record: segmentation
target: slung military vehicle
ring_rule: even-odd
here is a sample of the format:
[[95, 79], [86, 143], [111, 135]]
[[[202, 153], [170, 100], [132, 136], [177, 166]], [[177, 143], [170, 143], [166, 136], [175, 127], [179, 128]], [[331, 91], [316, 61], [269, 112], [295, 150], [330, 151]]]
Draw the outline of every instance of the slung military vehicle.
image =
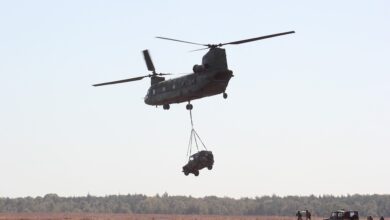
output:
[[193, 100], [215, 95], [223, 93], [223, 98], [227, 98], [226, 89], [233, 73], [228, 67], [225, 49], [221, 48], [222, 46], [229, 45], [235, 45], [294, 33], [294, 31], [285, 32], [226, 43], [214, 44], [203, 44], [163, 37], [156, 37], [160, 39], [169, 40], [184, 43], [199, 45], [206, 47], [195, 51], [209, 49], [209, 51], [203, 56], [201, 65], [193, 65], [193, 73], [172, 79], [166, 80], [164, 76], [172, 74], [168, 73], [156, 73], [153, 63], [148, 50], [144, 50], [143, 53], [147, 68], [152, 74], [121, 80], [96, 84], [92, 86], [99, 86], [122, 83], [140, 80], [147, 77], [151, 78], [151, 85], [147, 92], [144, 101], [147, 105], [157, 106], [162, 105], [165, 110], [170, 109], [170, 104], [177, 103], [188, 102], [186, 108], [190, 111], [193, 107], [190, 102]]
[[192, 173], [196, 176], [200, 175], [199, 174], [199, 170], [200, 170], [206, 167], [210, 170], [213, 168], [214, 161], [214, 157], [212, 151], [202, 150], [190, 156], [188, 163], [184, 166], [183, 167], [183, 171], [186, 176], [190, 173]]

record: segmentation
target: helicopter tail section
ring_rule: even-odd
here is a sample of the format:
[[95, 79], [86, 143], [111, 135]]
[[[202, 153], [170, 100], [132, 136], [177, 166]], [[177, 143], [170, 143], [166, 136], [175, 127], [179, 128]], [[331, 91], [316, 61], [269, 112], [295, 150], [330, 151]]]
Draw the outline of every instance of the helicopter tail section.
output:
[[219, 48], [212, 48], [203, 56], [202, 60], [202, 64], [205, 68], [209, 70], [228, 69], [228, 68], [225, 49]]

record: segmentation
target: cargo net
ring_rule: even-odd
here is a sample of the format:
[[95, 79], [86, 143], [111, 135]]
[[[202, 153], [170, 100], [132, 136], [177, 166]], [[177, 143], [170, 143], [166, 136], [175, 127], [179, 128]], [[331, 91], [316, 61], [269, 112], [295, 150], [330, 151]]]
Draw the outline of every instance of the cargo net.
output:
[[188, 148], [187, 153], [187, 157], [191, 156], [192, 154], [193, 149], [196, 148], [196, 149], [199, 153], [199, 148], [203, 149], [201, 148], [203, 147], [206, 151], [207, 149], [205, 145], [196, 131], [195, 132], [194, 125], [192, 115], [192, 110], [189, 110], [190, 114], [191, 126], [191, 132], [189, 140]]

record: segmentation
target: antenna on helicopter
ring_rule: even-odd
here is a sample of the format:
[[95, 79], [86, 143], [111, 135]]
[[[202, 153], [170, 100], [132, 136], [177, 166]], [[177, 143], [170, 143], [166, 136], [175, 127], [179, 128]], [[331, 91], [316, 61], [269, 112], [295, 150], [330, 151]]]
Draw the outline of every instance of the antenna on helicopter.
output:
[[133, 81], [137, 81], [147, 77], [152, 78], [152, 80], [153, 82], [153, 79], [159, 77], [157, 76], [171, 75], [173, 74], [168, 73], [157, 73], [155, 72], [155, 68], [153, 64], [152, 60], [148, 51], [149, 50], [142, 50], [145, 61], [146, 64], [149, 71], [152, 71], [152, 74], [145, 75], [143, 76], [120, 80], [107, 82], [103, 83], [95, 84], [92, 86], [99, 86], [115, 84], [124, 83]]
[[198, 50], [192, 50], [195, 51], [203, 50], [207, 49], [211, 49], [224, 46], [225, 45], [233, 45], [251, 42], [254, 41], [261, 40], [274, 37], [295, 33], [295, 31], [288, 31], [290, 32], [275, 33], [277, 34], [268, 35], [247, 39], [236, 41], [226, 43], [212, 44], [204, 44], [186, 41], [169, 38], [165, 37], [161, 37], [157, 36], [156, 38], [162, 39], [164, 40], [168, 40], [185, 43], [204, 46], [207, 48], [196, 49]]

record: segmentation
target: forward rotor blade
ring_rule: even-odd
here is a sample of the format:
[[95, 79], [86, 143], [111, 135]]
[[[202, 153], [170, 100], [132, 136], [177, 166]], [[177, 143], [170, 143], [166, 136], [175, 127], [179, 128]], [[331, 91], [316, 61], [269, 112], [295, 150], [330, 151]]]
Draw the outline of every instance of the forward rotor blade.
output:
[[152, 61], [149, 53], [148, 50], [143, 50], [143, 53], [146, 64], [149, 71], [151, 71], [155, 72], [155, 68]]
[[237, 41], [230, 42], [228, 43], [224, 43], [217, 46], [221, 46], [231, 44], [239, 44], [246, 43], [254, 41], [261, 40], [265, 39], [279, 36], [283, 35], [292, 34], [296, 32], [294, 31], [291, 31], [287, 32], [280, 33], [269, 35], [253, 38]]
[[149, 75], [145, 76], [137, 77], [121, 80], [108, 82], [96, 84], [92, 85], [94, 86], [97, 87], [95, 86], [100, 86], [114, 84], [124, 83], [134, 81], [140, 80], [146, 77], [147, 77], [151, 76]]
[[162, 37], [157, 36], [156, 38], [167, 40], [175, 41], [185, 43], [197, 45], [207, 46], [208, 45], [204, 44], [197, 43], [186, 41], [174, 39], [170, 38]]

